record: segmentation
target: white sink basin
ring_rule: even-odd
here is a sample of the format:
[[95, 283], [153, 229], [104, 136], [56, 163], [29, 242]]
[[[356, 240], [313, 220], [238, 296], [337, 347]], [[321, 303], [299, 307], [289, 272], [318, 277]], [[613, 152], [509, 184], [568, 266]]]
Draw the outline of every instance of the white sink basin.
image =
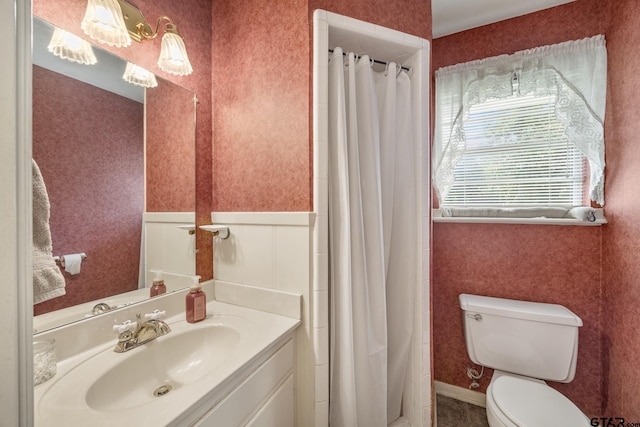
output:
[[254, 326], [243, 318], [230, 315], [215, 315], [198, 324], [189, 324], [183, 320], [170, 324], [172, 332], [124, 353], [113, 352], [116, 342], [115, 335], [112, 343], [91, 356], [79, 356], [80, 361], [65, 369], [47, 383], [47, 387], [39, 399], [38, 412], [53, 415], [64, 422], [58, 425], [64, 425], [83, 414], [85, 425], [112, 425], [108, 414], [120, 417], [134, 412], [145, 413], [145, 408], [156, 413], [166, 411], [165, 406], [188, 400], [192, 390], [198, 388], [199, 383], [221, 379], [228, 375], [228, 367], [233, 365], [233, 359], [242, 359], [255, 337]]
[[[299, 324], [298, 320], [214, 301], [207, 304], [207, 312], [216, 314], [194, 325], [184, 321], [184, 312], [165, 320], [173, 330], [166, 335], [124, 353], [113, 352], [117, 339], [116, 335], [108, 332], [109, 341], [69, 355], [60, 349], [64, 356], [58, 363], [56, 376], [34, 388], [35, 427], [61, 426], [70, 427], [127, 425], [145, 427], [190, 425], [209, 408], [229, 393], [230, 387], [242, 381], [253, 366], [263, 362], [265, 355]], [[71, 325], [74, 340], [82, 342], [90, 339], [85, 333], [101, 333]], [[112, 329], [107, 315], [95, 317], [96, 328]], [[55, 342], [70, 345], [70, 331], [57, 331], [63, 338]], [[135, 312], [129, 310], [127, 319], [135, 317]]]
[[240, 341], [240, 334], [235, 328], [216, 323], [194, 329], [186, 329], [176, 333], [172, 332], [131, 351], [131, 356], [118, 363], [95, 380], [86, 393], [86, 402], [91, 408], [101, 411], [119, 411], [143, 405], [162, 398], [200, 379], [217, 368], [234, 354]]

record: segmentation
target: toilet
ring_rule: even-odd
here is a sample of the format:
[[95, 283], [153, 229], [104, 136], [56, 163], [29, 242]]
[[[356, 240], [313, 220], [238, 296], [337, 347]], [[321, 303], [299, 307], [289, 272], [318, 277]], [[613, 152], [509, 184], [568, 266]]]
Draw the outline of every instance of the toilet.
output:
[[573, 380], [576, 368], [578, 348], [578, 333], [583, 321], [567, 308], [560, 305], [512, 300], [465, 294], [460, 294], [459, 300], [462, 311], [466, 346], [469, 357], [475, 363], [495, 370], [486, 394], [486, 407], [488, 423], [492, 427], [508, 427], [591, 426], [589, 418], [569, 399], [546, 384], [545, 380], [567, 383]]

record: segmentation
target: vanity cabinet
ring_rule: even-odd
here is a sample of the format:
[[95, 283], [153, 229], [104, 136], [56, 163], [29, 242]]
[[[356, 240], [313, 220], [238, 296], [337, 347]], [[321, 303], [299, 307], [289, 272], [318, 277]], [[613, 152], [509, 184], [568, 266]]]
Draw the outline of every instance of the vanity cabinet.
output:
[[289, 339], [285, 344], [275, 350], [265, 362], [239, 380], [237, 386], [232, 386], [229, 393], [212, 407], [208, 412], [193, 425], [199, 427], [225, 427], [240, 426], [263, 427], [294, 427], [295, 423], [294, 396], [294, 347], [293, 339]]
[[[36, 427], [57, 426], [74, 427], [122, 425], [123, 420], [127, 425], [145, 427], [240, 426], [267, 427], [293, 427], [295, 423], [295, 334], [300, 321], [293, 318], [215, 301], [208, 302], [207, 312], [212, 313], [207, 319], [196, 324], [186, 323], [183, 310], [167, 320], [172, 332], [129, 352], [115, 354], [111, 328], [118, 320], [135, 318], [137, 312], [152, 312], [162, 302], [172, 302], [159, 308], [165, 309], [180, 305], [176, 312], [184, 306], [185, 290], [134, 307], [130, 307], [87, 320], [84, 326], [78, 323], [40, 334], [41, 339], [55, 339], [59, 353], [56, 377], [34, 388], [34, 413]], [[174, 386], [160, 394], [152, 393], [164, 384]], [[88, 343], [77, 336], [94, 336], [97, 343]], [[81, 327], [90, 328], [92, 334], [78, 333]]]

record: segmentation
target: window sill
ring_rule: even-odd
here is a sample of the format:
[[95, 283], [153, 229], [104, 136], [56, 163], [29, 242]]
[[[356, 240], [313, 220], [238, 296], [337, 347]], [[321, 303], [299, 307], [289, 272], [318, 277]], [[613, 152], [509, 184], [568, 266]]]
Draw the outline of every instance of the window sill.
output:
[[443, 217], [440, 209], [432, 209], [432, 218], [433, 222], [450, 223], [460, 223], [499, 224], [528, 224], [551, 225], [591, 226], [599, 226], [609, 223], [604, 216], [603, 208], [595, 209], [596, 221], [592, 222], [569, 218], [547, 218], [543, 217], [527, 218], [484, 217]]

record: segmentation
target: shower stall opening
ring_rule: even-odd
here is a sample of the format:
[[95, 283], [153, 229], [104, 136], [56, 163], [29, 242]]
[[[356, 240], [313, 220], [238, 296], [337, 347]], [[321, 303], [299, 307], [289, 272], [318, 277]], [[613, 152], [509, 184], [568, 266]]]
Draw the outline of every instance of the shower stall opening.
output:
[[[314, 228], [314, 321], [314, 346], [316, 353], [316, 426], [323, 418], [332, 426], [380, 426], [395, 425], [426, 426], [431, 424], [431, 402], [429, 281], [429, 210], [428, 41], [392, 30], [324, 11], [314, 13], [314, 208], [317, 218]], [[326, 390], [318, 389], [326, 383]]]

